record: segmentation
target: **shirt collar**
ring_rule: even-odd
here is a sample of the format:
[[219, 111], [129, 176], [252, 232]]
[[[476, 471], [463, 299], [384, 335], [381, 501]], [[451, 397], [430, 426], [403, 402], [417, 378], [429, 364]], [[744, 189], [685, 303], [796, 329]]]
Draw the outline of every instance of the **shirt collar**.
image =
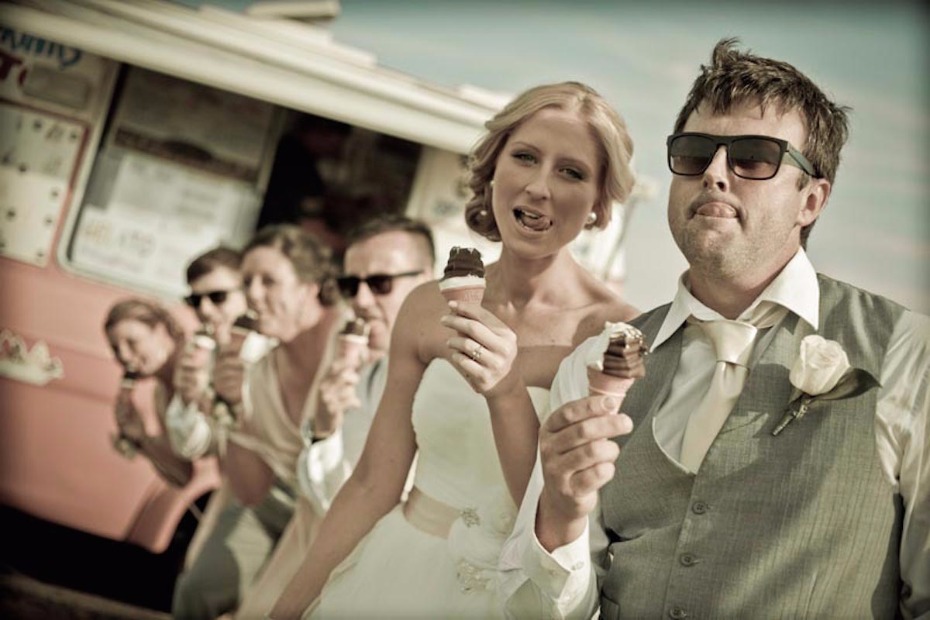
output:
[[[816, 273], [803, 248], [800, 248], [778, 275], [741, 315], [746, 316], [762, 302], [768, 302], [782, 305], [816, 329], [819, 322], [819, 288]], [[702, 320], [714, 320], [725, 318], [699, 301], [691, 294], [688, 284], [688, 270], [679, 279], [676, 295], [651, 347], [656, 348], [666, 340], [692, 315]]]

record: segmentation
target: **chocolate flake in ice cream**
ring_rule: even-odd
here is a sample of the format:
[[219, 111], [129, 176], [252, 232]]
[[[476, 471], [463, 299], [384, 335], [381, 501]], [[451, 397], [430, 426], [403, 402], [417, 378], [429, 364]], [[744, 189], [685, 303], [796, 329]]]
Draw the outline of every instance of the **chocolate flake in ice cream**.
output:
[[[250, 334], [257, 331], [258, 323], [257, 313], [250, 309], [235, 319], [230, 331], [230, 340], [227, 346], [229, 351], [233, 351], [242, 358], [244, 345]], [[234, 408], [217, 393], [214, 400], [213, 415], [223, 426], [230, 426], [235, 422]]]
[[258, 331], [258, 316], [253, 310], [248, 310], [238, 317], [233, 324], [230, 331], [230, 339], [227, 345], [228, 350], [237, 352], [241, 357], [243, 354], [243, 349], [250, 334]]
[[485, 271], [480, 252], [476, 248], [456, 247], [451, 248], [443, 276], [439, 283], [440, 290], [447, 300], [465, 301], [479, 303], [482, 299], [485, 287]]
[[456, 246], [451, 249], [444, 271], [443, 279], [458, 277], [472, 276], [483, 278], [485, 274], [484, 267], [480, 252], [474, 248], [462, 247]]
[[589, 382], [589, 394], [611, 394], [622, 398], [636, 379], [646, 376], [642, 357], [648, 353], [644, 337], [640, 330], [626, 323], [608, 323], [604, 326], [608, 331], [608, 343], [602, 358], [588, 365], [587, 370]]
[[257, 331], [257, 316], [253, 311], [249, 310], [238, 317], [233, 324], [232, 329], [235, 330], [237, 329], [245, 331]]
[[602, 370], [606, 373], [614, 376], [626, 378], [640, 378], [646, 375], [642, 359], [646, 352], [645, 340], [641, 331], [626, 323], [610, 324], [609, 341], [602, 362]]
[[369, 333], [370, 327], [364, 319], [360, 318], [356, 318], [346, 321], [339, 335], [354, 335], [363, 337], [367, 339]]
[[131, 386], [138, 380], [141, 379], [142, 376], [140, 372], [135, 370], [126, 370], [122, 377], [122, 381]]

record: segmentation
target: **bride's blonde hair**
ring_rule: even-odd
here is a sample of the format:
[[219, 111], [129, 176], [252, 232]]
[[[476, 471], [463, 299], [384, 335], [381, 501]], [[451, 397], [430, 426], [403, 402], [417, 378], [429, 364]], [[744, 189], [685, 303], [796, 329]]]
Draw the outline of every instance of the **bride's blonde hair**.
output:
[[625, 201], [634, 186], [634, 175], [630, 166], [633, 150], [633, 143], [623, 119], [593, 88], [579, 82], [569, 81], [533, 87], [519, 95], [484, 125], [487, 131], [474, 148], [469, 159], [469, 187], [474, 194], [465, 207], [465, 221], [472, 230], [493, 241], [500, 241], [500, 234], [492, 211], [490, 184], [500, 152], [516, 129], [532, 115], [545, 108], [554, 108], [567, 111], [577, 110], [587, 122], [597, 143], [601, 160], [598, 173], [599, 189], [593, 212], [597, 215], [592, 227], [605, 228], [610, 221], [612, 203]]

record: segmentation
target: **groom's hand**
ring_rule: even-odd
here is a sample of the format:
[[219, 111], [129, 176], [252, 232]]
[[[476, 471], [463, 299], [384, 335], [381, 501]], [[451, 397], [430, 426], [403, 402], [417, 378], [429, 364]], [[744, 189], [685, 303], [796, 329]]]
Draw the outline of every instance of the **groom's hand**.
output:
[[577, 539], [583, 532], [588, 516], [597, 504], [598, 490], [613, 477], [620, 448], [611, 438], [632, 432], [632, 422], [628, 416], [616, 412], [620, 402], [611, 396], [594, 396], [567, 403], [551, 414], [540, 428], [540, 455], [545, 484], [540, 498], [536, 526], [537, 537], [545, 549], [551, 551]]

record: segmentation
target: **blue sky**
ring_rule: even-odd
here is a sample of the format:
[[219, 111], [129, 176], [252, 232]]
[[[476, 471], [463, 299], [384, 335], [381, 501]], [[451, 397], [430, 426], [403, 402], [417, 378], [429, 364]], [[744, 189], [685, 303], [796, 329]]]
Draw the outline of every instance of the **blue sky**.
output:
[[930, 312], [930, 100], [928, 50], [930, 15], [918, 2], [765, 2], [754, 0], [714, 2], [670, 2], [569, 0], [342, 0], [342, 14], [328, 26], [338, 42], [375, 53], [380, 64], [447, 86], [470, 84], [511, 94], [537, 83], [569, 79], [585, 81], [603, 93], [625, 116], [636, 144], [636, 171], [656, 184], [656, 194], [633, 214], [627, 251], [627, 297], [643, 309], [670, 299], [685, 262], [669, 237], [665, 217], [668, 179], [664, 156], [664, 140], [701, 62], [707, 62], [714, 43], [722, 37], [737, 36], [754, 52], [788, 61], [809, 75], [840, 103], [853, 107], [851, 134], [829, 206], [811, 236], [809, 252], [819, 270], [886, 295], [922, 312]]

